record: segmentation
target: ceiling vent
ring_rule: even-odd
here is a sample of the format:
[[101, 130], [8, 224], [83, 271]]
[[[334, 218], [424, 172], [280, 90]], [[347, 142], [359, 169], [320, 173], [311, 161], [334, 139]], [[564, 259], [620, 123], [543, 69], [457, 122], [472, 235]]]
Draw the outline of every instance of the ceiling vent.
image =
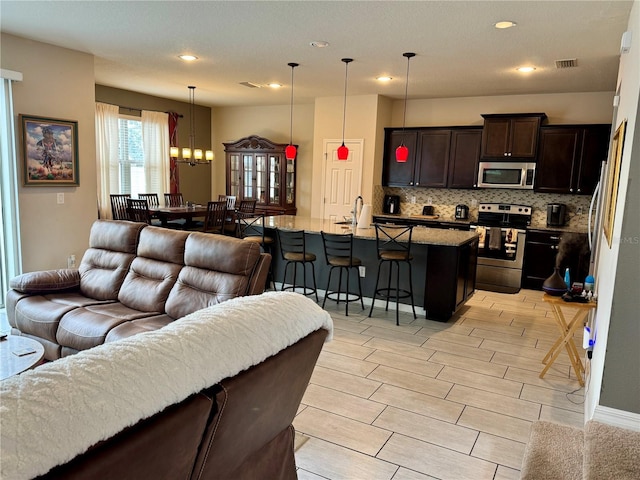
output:
[[247, 82], [240, 82], [240, 84], [249, 88], [261, 88], [261, 85], [259, 84], [254, 83], [246, 81]]
[[577, 59], [566, 59], [562, 60], [556, 60], [555, 63], [556, 68], [559, 69], [570, 68], [577, 67]]

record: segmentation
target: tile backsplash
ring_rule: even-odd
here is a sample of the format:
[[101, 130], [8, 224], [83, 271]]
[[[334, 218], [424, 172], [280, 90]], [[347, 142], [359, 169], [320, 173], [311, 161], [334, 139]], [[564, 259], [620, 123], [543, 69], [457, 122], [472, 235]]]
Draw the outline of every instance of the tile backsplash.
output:
[[[572, 195], [537, 193], [531, 191], [499, 189], [479, 189], [475, 190], [426, 188], [410, 187], [397, 188], [385, 187], [379, 185], [374, 187], [374, 198], [372, 204], [373, 214], [381, 214], [383, 199], [385, 194], [399, 195], [401, 203], [400, 213], [404, 215], [420, 215], [424, 205], [433, 205], [435, 213], [445, 220], [453, 219], [455, 206], [459, 204], [466, 204], [469, 208], [469, 218], [473, 221], [477, 219], [478, 212], [477, 203], [508, 203], [532, 206], [532, 227], [546, 227], [546, 209], [548, 203], [563, 203], [567, 205], [568, 218], [567, 227], [577, 230], [587, 230], [587, 219], [591, 196], [585, 195]], [[582, 214], [577, 214], [578, 208], [582, 208]], [[412, 197], [415, 197], [415, 203], [412, 203]]]

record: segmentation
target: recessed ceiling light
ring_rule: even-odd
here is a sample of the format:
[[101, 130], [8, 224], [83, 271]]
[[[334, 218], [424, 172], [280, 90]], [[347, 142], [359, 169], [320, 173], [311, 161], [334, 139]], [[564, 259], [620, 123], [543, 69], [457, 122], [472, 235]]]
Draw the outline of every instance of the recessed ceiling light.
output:
[[311, 43], [310, 41], [310, 46], [317, 48], [324, 48], [329, 46], [329, 42], [325, 41], [312, 41]]
[[198, 57], [193, 55], [185, 54], [181, 55], [179, 55], [179, 58], [185, 61], [194, 61], [198, 59]]
[[496, 23], [495, 22], [494, 27], [497, 29], [506, 29], [514, 27], [517, 25], [515, 22], [509, 21], [501, 21]]
[[380, 77], [376, 77], [376, 81], [377, 80], [381, 82], [388, 82], [392, 80], [392, 77], [388, 76], [378, 76]]
[[532, 72], [536, 70], [536, 68], [532, 66], [522, 66], [524, 67], [520, 67], [516, 68], [516, 70], [522, 73], [527, 73]]
[[275, 89], [283, 87], [282, 86], [282, 84], [276, 83], [268, 83], [267, 86], [268, 86]]

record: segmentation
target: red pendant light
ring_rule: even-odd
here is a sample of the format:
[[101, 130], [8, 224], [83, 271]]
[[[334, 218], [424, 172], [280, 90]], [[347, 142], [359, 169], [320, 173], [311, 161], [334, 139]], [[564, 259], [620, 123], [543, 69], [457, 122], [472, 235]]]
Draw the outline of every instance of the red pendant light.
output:
[[354, 60], [350, 58], [344, 58], [340, 60], [345, 63], [345, 78], [344, 95], [343, 118], [342, 140], [342, 144], [337, 150], [337, 154], [338, 160], [344, 161], [348, 159], [349, 151], [348, 147], [345, 146], [344, 141], [345, 133], [346, 113], [347, 91], [348, 64]]
[[[404, 132], [406, 121], [406, 111], [408, 91], [409, 71], [409, 66], [410, 58], [414, 57], [417, 54], [409, 52], [407, 52], [402, 55], [407, 58], [407, 71], [406, 78], [405, 95], [404, 102], [403, 125], [402, 129], [403, 131], [403, 140], [404, 138]], [[396, 152], [396, 162], [402, 163], [406, 162], [408, 158], [409, 152], [408, 148], [404, 144], [402, 139], [401, 145], [397, 147]]]
[[291, 67], [291, 89], [290, 112], [290, 141], [289, 145], [285, 149], [285, 155], [286, 159], [291, 161], [295, 160], [297, 153], [297, 149], [292, 143], [292, 135], [293, 113], [293, 98], [294, 76], [294, 68], [300, 64], [291, 62], [287, 65]]

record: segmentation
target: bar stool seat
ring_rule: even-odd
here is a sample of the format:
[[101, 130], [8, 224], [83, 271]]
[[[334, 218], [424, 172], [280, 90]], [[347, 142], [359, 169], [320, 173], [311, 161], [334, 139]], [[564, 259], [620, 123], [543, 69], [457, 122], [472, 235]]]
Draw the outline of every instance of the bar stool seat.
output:
[[[414, 258], [411, 254], [411, 242], [413, 225], [406, 226], [374, 224], [376, 231], [376, 241], [378, 260], [378, 269], [369, 317], [372, 315], [376, 299], [381, 298], [386, 300], [385, 311], [388, 311], [389, 299], [394, 297], [396, 304], [396, 325], [399, 325], [399, 299], [404, 298], [410, 298], [414, 319], [417, 318], [414, 304], [411, 262]], [[409, 289], [400, 288], [400, 264], [407, 264], [408, 270]], [[387, 285], [379, 288], [380, 276], [384, 265], [388, 265], [388, 278]], [[395, 285], [392, 284], [392, 274], [395, 267]]]
[[[360, 301], [362, 310], [364, 310], [361, 282], [359, 274], [359, 267], [362, 263], [361, 259], [353, 255], [353, 234], [333, 234], [321, 232], [326, 263], [330, 268], [322, 306], [324, 308], [327, 298], [336, 301], [338, 305], [341, 300], [341, 294], [344, 295], [345, 309], [345, 315], [348, 316], [349, 306], [350, 302]], [[354, 268], [358, 284], [358, 293], [351, 292], [349, 287], [350, 283], [350, 275]], [[337, 267], [339, 269], [338, 284], [337, 290], [330, 290], [332, 274]], [[343, 289], [342, 275], [346, 272], [346, 282]]]
[[[288, 290], [297, 291], [302, 288], [302, 293], [306, 296], [315, 294], [316, 302], [318, 301], [314, 262], [316, 261], [316, 254], [307, 251], [305, 234], [303, 230], [290, 231], [276, 230], [282, 259], [286, 262], [285, 264], [281, 290]], [[285, 286], [288, 271], [290, 264], [293, 268], [293, 281], [291, 285]], [[297, 284], [297, 275], [298, 265], [302, 265], [303, 275], [302, 285]], [[313, 286], [307, 286], [307, 263], [311, 266], [312, 281]]]

